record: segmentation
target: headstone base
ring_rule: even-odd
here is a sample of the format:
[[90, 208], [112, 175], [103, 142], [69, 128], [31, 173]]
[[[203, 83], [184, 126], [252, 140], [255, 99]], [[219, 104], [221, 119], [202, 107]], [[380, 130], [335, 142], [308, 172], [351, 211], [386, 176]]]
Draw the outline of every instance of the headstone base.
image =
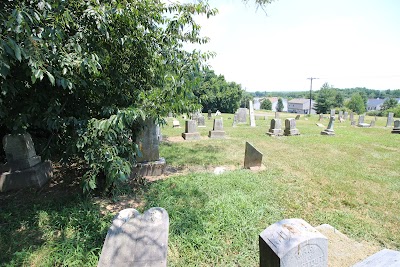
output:
[[146, 162], [137, 163], [137, 166], [133, 168], [132, 169], [131, 177], [138, 175], [141, 176], [160, 176], [164, 174], [166, 166], [166, 162], [164, 158], [160, 158], [159, 160]]
[[283, 133], [282, 129], [269, 129], [269, 132], [268, 130], [267, 135], [272, 136], [282, 136], [283, 134]]
[[384, 249], [362, 261], [352, 266], [355, 267], [393, 267], [400, 266], [400, 252], [398, 251], [390, 250], [388, 249]]
[[225, 137], [225, 131], [209, 131], [209, 138], [218, 139], [224, 139]]
[[298, 129], [292, 129], [288, 131], [285, 130], [284, 133], [285, 136], [291, 136], [300, 135], [300, 133]]
[[182, 133], [182, 137], [186, 140], [199, 140], [200, 138], [200, 134], [197, 132], [193, 133]]
[[400, 134], [400, 128], [396, 129], [396, 128], [392, 130], [391, 133], [394, 134]]
[[0, 192], [4, 192], [12, 190], [21, 189], [30, 187], [39, 188], [43, 186], [53, 175], [52, 165], [50, 161], [46, 161], [38, 164], [32, 167], [23, 170], [7, 171], [0, 173]]
[[370, 124], [366, 123], [360, 123], [356, 126], [364, 128], [369, 127], [370, 127]]
[[327, 130], [321, 131], [321, 135], [327, 135], [331, 136], [335, 135], [334, 131], [329, 130], [325, 129]]

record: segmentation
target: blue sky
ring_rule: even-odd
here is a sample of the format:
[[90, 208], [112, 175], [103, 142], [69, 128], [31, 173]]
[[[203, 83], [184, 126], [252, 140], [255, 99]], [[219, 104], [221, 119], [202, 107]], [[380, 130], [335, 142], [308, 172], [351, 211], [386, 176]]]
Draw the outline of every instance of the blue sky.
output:
[[201, 50], [215, 51], [217, 56], [209, 62], [217, 74], [223, 74], [227, 80], [239, 83], [248, 91], [296, 91], [309, 90], [311, 84], [307, 77], [318, 77], [313, 82], [313, 90], [319, 89], [325, 81], [338, 88], [365, 87], [372, 89], [400, 89], [400, 0], [278, 0], [266, 7], [266, 15], [261, 9], [257, 10], [253, 2], [246, 4], [239, 0], [209, 0], [210, 6], [218, 8], [220, 14], [209, 19], [202, 17], [196, 18], [202, 26], [202, 34], [211, 38], [210, 44], [201, 46]]

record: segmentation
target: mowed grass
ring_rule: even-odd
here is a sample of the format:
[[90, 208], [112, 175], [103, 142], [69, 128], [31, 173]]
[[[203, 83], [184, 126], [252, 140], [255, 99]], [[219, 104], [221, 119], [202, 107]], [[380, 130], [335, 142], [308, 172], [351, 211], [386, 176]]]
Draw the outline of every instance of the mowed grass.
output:
[[[315, 125], [318, 121], [317, 115], [295, 121], [302, 135], [290, 137], [270, 137], [266, 135], [273, 113], [268, 120], [256, 120], [257, 128], [246, 125], [232, 126], [233, 114], [223, 114], [226, 140], [213, 140], [206, 137], [212, 126], [212, 120], [206, 120], [206, 128], [199, 128], [203, 139], [195, 141], [184, 141], [180, 136], [184, 129], [184, 120], [180, 119], [182, 128], [172, 128], [172, 119], [168, 119], [169, 124], [162, 129], [165, 141], [160, 145], [160, 155], [166, 158], [168, 164], [184, 171], [180, 174], [145, 185], [142, 191], [131, 192], [133, 197], [142, 199], [140, 211], [156, 206], [166, 208], [170, 217], [168, 266], [258, 266], [258, 234], [270, 224], [285, 218], [301, 218], [313, 225], [327, 223], [359, 241], [367, 241], [385, 248], [400, 249], [400, 135], [390, 134], [391, 128], [385, 128], [386, 118], [379, 118], [374, 128], [351, 127], [349, 121], [342, 123], [335, 122], [335, 136], [323, 136], [319, 133], [324, 129]], [[61, 198], [57, 201], [40, 200], [40, 192], [37, 201], [26, 203], [22, 200], [8, 199], [0, 205], [0, 263], [11, 266], [92, 266], [96, 264], [113, 213], [102, 213], [93, 199], [71, 198]], [[250, 142], [263, 153], [264, 171], [254, 172], [242, 169], [246, 141]], [[213, 174], [212, 170], [220, 165], [232, 169], [220, 175]], [[282, 120], [293, 115], [281, 114]], [[325, 119], [322, 124], [327, 125], [329, 120]], [[367, 123], [373, 118], [366, 118]]]

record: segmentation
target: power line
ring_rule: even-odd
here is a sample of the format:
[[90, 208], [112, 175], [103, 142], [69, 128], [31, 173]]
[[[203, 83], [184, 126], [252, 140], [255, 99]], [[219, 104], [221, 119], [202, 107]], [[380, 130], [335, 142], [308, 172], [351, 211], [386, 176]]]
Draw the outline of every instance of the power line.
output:
[[311, 97], [312, 99], [312, 82], [314, 79], [318, 79], [320, 78], [311, 77], [310, 78], [306, 78], [310, 80], [310, 96], [309, 111], [309, 115], [311, 115], [311, 110], [312, 102]]

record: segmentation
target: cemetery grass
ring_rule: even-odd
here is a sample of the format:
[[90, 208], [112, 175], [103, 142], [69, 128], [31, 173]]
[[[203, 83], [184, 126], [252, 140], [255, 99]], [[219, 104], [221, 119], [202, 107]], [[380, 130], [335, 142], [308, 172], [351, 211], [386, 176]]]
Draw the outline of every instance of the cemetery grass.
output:
[[[302, 135], [291, 137], [269, 137], [265, 134], [269, 126], [269, 120], [256, 120], [257, 127], [252, 128], [247, 125], [231, 126], [233, 115], [224, 114], [224, 126], [227, 138], [223, 140], [212, 140], [205, 137], [212, 126], [212, 121], [206, 120], [207, 128], [198, 128], [203, 138], [197, 141], [183, 141], [180, 136], [185, 128], [172, 128], [172, 119], [163, 129], [164, 141], [160, 146], [160, 153], [166, 160], [174, 174], [160, 180], [142, 183], [141, 187], [133, 190], [126, 187], [121, 193], [120, 199], [132, 198], [136, 208], [142, 212], [150, 207], [159, 206], [168, 210], [170, 221], [168, 266], [258, 266], [258, 234], [269, 225], [284, 218], [302, 218], [314, 226], [327, 223], [360, 242], [364, 241], [382, 247], [400, 250], [400, 216], [399, 212], [400, 194], [400, 136], [391, 134], [384, 118], [379, 118], [375, 128], [363, 128], [351, 127], [349, 122], [335, 124], [336, 137], [321, 136], [316, 115], [306, 120], [302, 117], [296, 124]], [[28, 191], [0, 196], [0, 265], [7, 266], [95, 266], [110, 222], [117, 209], [110, 211], [104, 208], [106, 200], [92, 197], [83, 197], [66, 186], [57, 192]], [[245, 144], [247, 140], [264, 154], [263, 162], [265, 170], [257, 172], [242, 169]], [[229, 170], [220, 175], [213, 175], [212, 170], [219, 166], [224, 166]], [[283, 120], [290, 114], [280, 114]], [[328, 125], [326, 120], [320, 123]]]

